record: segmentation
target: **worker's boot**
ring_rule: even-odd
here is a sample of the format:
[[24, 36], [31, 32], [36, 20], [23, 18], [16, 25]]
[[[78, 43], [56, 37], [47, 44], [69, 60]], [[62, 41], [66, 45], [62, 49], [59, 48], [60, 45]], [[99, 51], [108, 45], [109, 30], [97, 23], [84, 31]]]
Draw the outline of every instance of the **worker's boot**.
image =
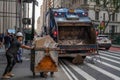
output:
[[8, 75], [6, 76], [14, 77], [14, 74], [10, 72], [6, 74]]
[[6, 75], [2, 76], [2, 79], [10, 79], [10, 75], [9, 77], [6, 73]]
[[46, 77], [47, 79], [48, 74], [47, 76], [47, 72], [44, 72], [43, 74], [45, 79]]
[[50, 74], [52, 78], [54, 76], [54, 72], [52, 72]]
[[40, 77], [44, 77], [43, 72], [40, 72]]

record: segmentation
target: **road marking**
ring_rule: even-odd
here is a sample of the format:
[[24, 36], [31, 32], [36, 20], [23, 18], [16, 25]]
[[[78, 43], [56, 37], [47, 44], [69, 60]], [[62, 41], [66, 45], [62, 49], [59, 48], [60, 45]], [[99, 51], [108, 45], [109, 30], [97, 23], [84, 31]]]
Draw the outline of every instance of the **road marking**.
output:
[[111, 53], [120, 54], [118, 51], [107, 51]]
[[103, 51], [100, 51], [100, 54], [102, 52], [108, 54], [114, 55], [115, 56], [119, 56], [120, 58], [120, 55], [115, 53], [109, 52], [105, 51], [107, 52]]
[[44, 79], [47, 80], [56, 80], [53, 78], [46, 78], [48, 79]]
[[115, 60], [110, 59], [102, 56], [99, 57], [108, 61], [114, 62], [115, 63], [120, 64], [120, 62]]
[[60, 61], [61, 63], [66, 69], [74, 79], [75, 80], [79, 80], [70, 70], [62, 61]]
[[[114, 69], [120, 71], [120, 68], [116, 66], [109, 64], [105, 62], [99, 61], [101, 60], [95, 60], [98, 62], [105, 65]], [[87, 56], [88, 59], [92, 58], [88, 56]]]
[[21, 57], [21, 59], [25, 61], [29, 61], [30, 59], [31, 58]]
[[89, 63], [84, 62], [86, 65], [96, 70], [109, 77], [115, 80], [120, 80], [120, 77], [117, 76], [103, 69]]
[[118, 59], [120, 60], [120, 58], [118, 57], [117, 57], [110, 55], [105, 54], [101, 53], [98, 53], [101, 55], [113, 58]]
[[68, 65], [72, 68], [78, 73], [83, 76], [86, 80], [97, 80], [95, 78], [91, 76], [87, 73], [78, 67], [74, 65], [67, 61], [65, 61], [67, 65]]
[[60, 66], [67, 76], [68, 76], [69, 80], [73, 80], [71, 76], [69, 74], [65, 69], [63, 66], [63, 65], [60, 64]]

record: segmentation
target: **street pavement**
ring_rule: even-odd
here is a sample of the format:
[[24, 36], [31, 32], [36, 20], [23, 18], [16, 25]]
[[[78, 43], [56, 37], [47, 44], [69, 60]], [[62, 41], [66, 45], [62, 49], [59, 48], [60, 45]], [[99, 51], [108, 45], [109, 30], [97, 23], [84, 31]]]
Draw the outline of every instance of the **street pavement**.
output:
[[63, 59], [59, 62], [63, 64], [62, 65], [66, 66], [66, 71], [70, 72], [69, 73], [69, 77], [70, 76], [69, 80], [120, 80], [120, 57], [119, 59], [120, 55], [120, 51], [114, 51], [116, 50], [120, 50], [120, 47], [119, 49], [117, 48], [110, 48], [113, 49], [108, 51], [104, 50], [99, 50], [99, 55], [95, 56], [88, 56], [84, 62], [84, 64], [80, 65], [76, 65], [72, 64], [70, 60], [68, 59]]
[[[77, 65], [71, 63], [72, 58], [63, 58], [59, 59], [59, 71], [55, 73], [54, 77], [52, 79], [49, 75], [46, 79], [45, 78], [41, 78], [38, 73], [35, 78], [33, 78], [32, 73], [30, 70], [30, 61], [29, 56], [30, 56], [29, 54], [30, 52], [26, 50], [24, 50], [24, 54], [25, 52], [23, 59], [23, 63], [21, 64], [17, 64], [13, 70], [13, 73], [15, 73], [15, 77], [11, 78], [10, 80], [120, 80], [120, 57], [119, 59], [120, 55], [120, 48], [111, 47], [110, 50], [106, 51], [107, 50], [99, 50], [99, 55], [95, 56], [88, 56], [85, 60], [83, 64]], [[1, 53], [0, 56], [0, 76], [1, 76], [5, 68], [6, 64], [5, 56], [4, 53]]]
[[[33, 76], [32, 71], [30, 71], [30, 51], [26, 50], [23, 50], [23, 58], [22, 56], [23, 62], [21, 63], [17, 63], [14, 68], [12, 72], [16, 75], [9, 80], [69, 80], [67, 76], [60, 67], [59, 65], [58, 72], [55, 72], [55, 75], [52, 77], [48, 76], [47, 78], [42, 78], [40, 77], [40, 73], [36, 73], [36, 77], [34, 79]], [[6, 62], [5, 51], [1, 49], [0, 52], [0, 77], [1, 77], [3, 73], [6, 66]], [[2, 79], [0, 78], [0, 80], [4, 80]]]

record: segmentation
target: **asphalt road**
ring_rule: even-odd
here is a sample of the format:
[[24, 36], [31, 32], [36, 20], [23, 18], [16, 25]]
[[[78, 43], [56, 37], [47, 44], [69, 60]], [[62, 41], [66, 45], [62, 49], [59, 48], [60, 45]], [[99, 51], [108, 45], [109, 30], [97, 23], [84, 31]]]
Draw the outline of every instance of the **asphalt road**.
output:
[[[54, 77], [47, 76], [49, 77], [47, 78], [42, 78], [39, 76], [39, 72], [36, 76], [36, 78], [33, 78], [32, 73], [30, 70], [30, 65], [29, 52], [24, 52], [28, 54], [24, 54], [25, 56], [23, 58], [23, 63], [21, 64], [17, 64], [13, 70], [13, 73], [15, 73], [15, 77], [14, 77], [9, 80], [120, 80], [120, 52], [118, 47], [117, 50], [113, 48], [112, 47], [110, 51], [108, 51], [100, 50], [99, 52], [99, 56], [91, 56], [87, 57], [85, 61], [84, 60], [84, 64], [79, 65], [75, 65], [71, 63], [71, 58], [63, 58], [59, 59], [59, 71], [55, 73]], [[6, 64], [6, 62], [4, 54], [2, 54], [4, 53], [0, 54], [0, 76], [1, 76], [5, 68]]]
[[[61, 67], [63, 66], [59, 66], [58, 68], [58, 72], [55, 72], [54, 76], [52, 77], [50, 77], [49, 73], [47, 78], [44, 78], [40, 77], [40, 73], [36, 73], [36, 75], [34, 79], [33, 76], [31, 69], [30, 71], [30, 53], [29, 55], [30, 51], [26, 50], [24, 50], [24, 52], [22, 53], [24, 53], [22, 58], [23, 60], [23, 62], [21, 63], [17, 63], [14, 68], [12, 72], [16, 75], [10, 79], [8, 80], [69, 80], [67, 76], [64, 72], [62, 68]], [[6, 66], [6, 62], [5, 53], [3, 50], [0, 52], [0, 77], [2, 76], [3, 73]], [[1, 79], [1, 77], [0, 79], [0, 80], [4, 80], [5, 79]]]
[[70, 80], [120, 80], [120, 57], [119, 59], [120, 55], [120, 52], [113, 52], [103, 51], [99, 51], [100, 56], [94, 56], [94, 58], [91, 56], [87, 57], [85, 61], [84, 60], [84, 64], [78, 65], [76, 65], [72, 64], [70, 60], [66, 59], [62, 59], [60, 62], [65, 66], [66, 66], [66, 70], [68, 67], [69, 79]]

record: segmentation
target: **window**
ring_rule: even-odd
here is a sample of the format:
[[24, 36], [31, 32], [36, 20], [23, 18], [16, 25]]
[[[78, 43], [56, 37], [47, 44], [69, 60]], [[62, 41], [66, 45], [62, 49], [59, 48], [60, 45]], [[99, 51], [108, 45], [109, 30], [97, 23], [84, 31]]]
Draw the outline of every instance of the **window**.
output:
[[117, 30], [117, 28], [119, 27], [115, 26], [115, 33], [119, 32]]
[[103, 21], [105, 21], [105, 13], [103, 13]]
[[110, 17], [110, 21], [112, 21], [112, 16], [110, 15], [109, 19]]
[[95, 20], [99, 20], [99, 12], [95, 12]]
[[118, 20], [118, 14], [116, 14], [115, 22], [116, 21]]
[[84, 0], [84, 4], [87, 4], [88, 0]]
[[72, 0], [72, 4], [73, 3], [76, 1]]
[[113, 14], [112, 17], [112, 21], [115, 21], [115, 14]]

